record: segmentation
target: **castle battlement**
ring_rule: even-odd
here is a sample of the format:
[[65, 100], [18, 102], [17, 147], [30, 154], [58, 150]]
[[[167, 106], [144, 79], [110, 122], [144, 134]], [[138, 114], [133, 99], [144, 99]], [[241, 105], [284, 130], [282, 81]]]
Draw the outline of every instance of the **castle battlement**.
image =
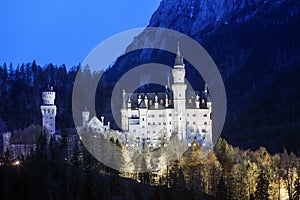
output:
[[42, 93], [42, 97], [43, 103], [40, 107], [42, 115], [42, 121], [43, 127], [49, 134], [54, 135], [55, 133], [55, 119], [57, 111], [57, 108], [55, 104], [54, 105], [55, 97], [55, 92], [53, 91], [53, 87], [51, 87], [47, 90], [43, 92]]

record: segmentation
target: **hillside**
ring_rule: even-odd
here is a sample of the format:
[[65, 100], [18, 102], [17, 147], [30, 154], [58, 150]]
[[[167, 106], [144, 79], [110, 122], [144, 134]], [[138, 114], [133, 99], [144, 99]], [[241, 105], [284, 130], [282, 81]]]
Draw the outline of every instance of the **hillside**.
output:
[[[228, 101], [228, 107], [227, 120], [222, 135], [232, 144], [245, 148], [256, 148], [260, 146], [265, 146], [272, 151], [282, 151], [283, 147], [294, 151], [298, 151], [300, 119], [299, 100], [300, 83], [297, 79], [300, 74], [300, 25], [299, 14], [300, 2], [289, 0], [274, 1], [260, 0], [229, 0], [217, 1], [213, 0], [203, 1], [177, 0], [163, 0], [151, 19], [149, 25], [151, 27], [163, 27], [179, 31], [195, 39], [207, 50], [220, 70], [225, 83]], [[113, 86], [120, 76], [133, 67], [153, 60], [172, 66], [174, 56], [161, 51], [144, 49], [127, 54], [117, 59], [115, 65], [108, 70], [105, 75], [107, 83]], [[188, 72], [187, 79], [199, 89], [204, 85], [199, 83], [200, 77]], [[147, 34], [141, 33], [128, 48], [132, 48], [139, 43]], [[187, 71], [192, 68], [188, 64]]]

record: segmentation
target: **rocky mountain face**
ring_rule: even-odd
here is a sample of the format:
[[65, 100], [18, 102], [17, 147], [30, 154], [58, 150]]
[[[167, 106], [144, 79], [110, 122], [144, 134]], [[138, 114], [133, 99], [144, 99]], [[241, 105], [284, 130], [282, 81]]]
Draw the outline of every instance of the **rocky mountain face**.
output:
[[[266, 146], [271, 151], [276, 152], [286, 148], [295, 152], [299, 151], [300, 135], [300, 36], [300, 2], [296, 0], [196, 0], [162, 0], [159, 7], [153, 15], [149, 23], [149, 27], [160, 27], [172, 29], [183, 33], [198, 41], [209, 53], [220, 70], [226, 87], [228, 106], [226, 122], [222, 135], [232, 144], [244, 148], [256, 148], [260, 146]], [[118, 58], [114, 66], [105, 72], [105, 77], [108, 87], [112, 87], [121, 75], [135, 66], [152, 61], [158, 62], [172, 66], [175, 56], [161, 51], [144, 49], [139, 51], [135, 51]], [[200, 77], [188, 72], [186, 78], [200, 89], [204, 83], [197, 81]], [[127, 49], [133, 48], [142, 42], [141, 38], [148, 36], [142, 32]], [[187, 71], [192, 68], [187, 62]]]

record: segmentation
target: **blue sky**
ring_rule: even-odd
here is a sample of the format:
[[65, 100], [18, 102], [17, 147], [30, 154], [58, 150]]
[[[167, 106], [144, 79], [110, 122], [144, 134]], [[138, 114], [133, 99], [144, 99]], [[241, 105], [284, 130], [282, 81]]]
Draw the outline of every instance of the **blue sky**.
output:
[[59, 65], [65, 63], [67, 67], [71, 67], [83, 61], [90, 51], [101, 42], [113, 35], [126, 30], [134, 28], [146, 27], [151, 17], [151, 16], [158, 6], [161, 0], [109, 0], [105, 1], [99, 0], [19, 0], [10, 0], [8, 1], [1, 1], [0, 6], [1, 10], [0, 15], [0, 25], [1, 29], [0, 46], [0, 64], [12, 62], [15, 65], [30, 62], [35, 59], [39, 65], [43, 65], [50, 62]]

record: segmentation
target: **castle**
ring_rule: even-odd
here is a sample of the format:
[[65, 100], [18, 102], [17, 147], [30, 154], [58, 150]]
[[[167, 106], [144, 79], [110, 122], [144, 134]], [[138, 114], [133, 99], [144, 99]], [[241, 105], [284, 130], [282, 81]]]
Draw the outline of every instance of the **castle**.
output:
[[[26, 157], [30, 155], [32, 151], [36, 149], [37, 135], [35, 135], [36, 129], [33, 124], [22, 131], [15, 131], [13, 135], [11, 132], [6, 132], [2, 134], [3, 138], [3, 154], [8, 149], [11, 154], [11, 158], [15, 159], [19, 156], [23, 156]], [[55, 92], [53, 91], [53, 87], [49, 87], [46, 91], [42, 92], [42, 98], [43, 102], [40, 107], [42, 115], [42, 127], [47, 133], [48, 141], [50, 138], [50, 136], [55, 136], [56, 140], [60, 137], [57, 135], [55, 135], [56, 131], [55, 125], [56, 109], [57, 109], [54, 103], [55, 99]]]
[[54, 135], [55, 133], [55, 125], [56, 109], [57, 109], [54, 103], [55, 99], [55, 92], [53, 91], [53, 87], [51, 87], [47, 90], [43, 92], [42, 93], [42, 97], [43, 103], [40, 107], [42, 115], [42, 124], [44, 129], [47, 130], [50, 135]]
[[[174, 81], [170, 88], [166, 87], [165, 92], [145, 93], [127, 93], [123, 89], [123, 98], [121, 112], [121, 123], [123, 143], [128, 147], [137, 147], [142, 151], [146, 149], [155, 149], [168, 144], [172, 137], [176, 137], [180, 140], [184, 140], [189, 146], [195, 138], [202, 146], [209, 148], [213, 148], [212, 137], [212, 122], [211, 118], [212, 108], [212, 103], [206, 85], [204, 91], [200, 93], [194, 93], [188, 94], [187, 85], [185, 82], [185, 65], [183, 61], [183, 57], [180, 53], [179, 44], [174, 66], [172, 70], [173, 79]], [[94, 131], [103, 132], [109, 129], [109, 124], [104, 126], [104, 118], [100, 121], [95, 116], [90, 122], [88, 110], [82, 113], [83, 121], [83, 127], [88, 127]]]

